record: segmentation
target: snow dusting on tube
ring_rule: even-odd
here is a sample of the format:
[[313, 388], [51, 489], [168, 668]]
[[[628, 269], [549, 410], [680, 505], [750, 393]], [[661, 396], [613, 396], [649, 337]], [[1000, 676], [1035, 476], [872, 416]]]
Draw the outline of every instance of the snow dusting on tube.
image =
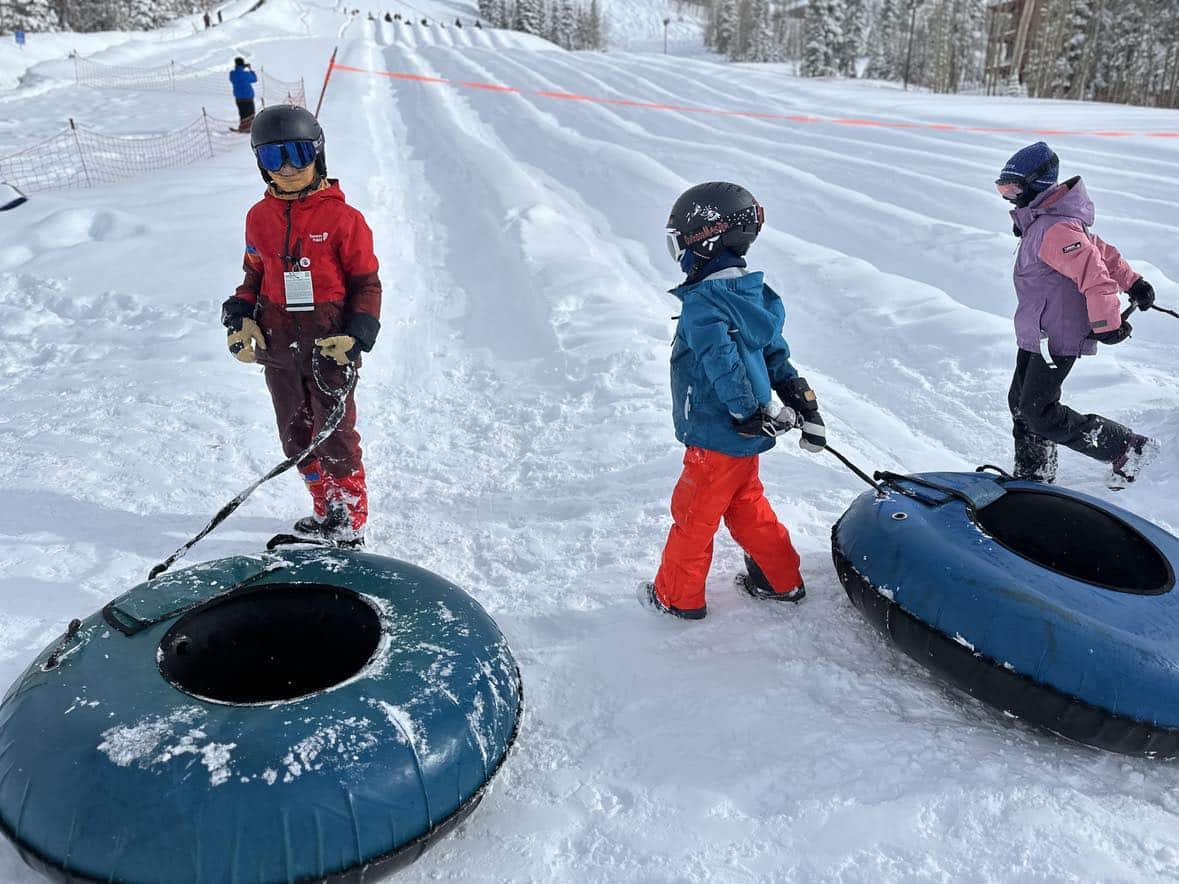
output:
[[886, 497], [864, 494], [851, 505], [832, 531], [833, 562], [850, 599], [869, 622], [916, 660], [975, 697], [1009, 714], [1080, 742], [1125, 754], [1168, 757], [1179, 755], [1179, 593], [1173, 592], [1179, 539], [1159, 527], [1102, 500], [1061, 487], [976, 472], [885, 475]]
[[523, 704], [518, 665], [495, 623], [471, 597], [435, 574], [394, 559], [347, 551], [316, 549], [225, 559], [188, 568], [134, 588], [42, 653], [11, 688], [0, 706], [0, 828], [30, 865], [55, 880], [146, 882], [240, 881], [261, 882], [371, 880], [413, 861], [475, 808], [514, 742]]

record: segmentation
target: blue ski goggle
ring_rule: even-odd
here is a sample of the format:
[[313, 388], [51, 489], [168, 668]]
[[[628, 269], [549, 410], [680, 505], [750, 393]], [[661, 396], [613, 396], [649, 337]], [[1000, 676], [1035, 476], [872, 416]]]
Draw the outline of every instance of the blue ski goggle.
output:
[[317, 152], [315, 142], [308, 140], [298, 140], [263, 144], [256, 147], [255, 152], [259, 162], [266, 171], [276, 172], [288, 161], [294, 168], [303, 168], [315, 161]]

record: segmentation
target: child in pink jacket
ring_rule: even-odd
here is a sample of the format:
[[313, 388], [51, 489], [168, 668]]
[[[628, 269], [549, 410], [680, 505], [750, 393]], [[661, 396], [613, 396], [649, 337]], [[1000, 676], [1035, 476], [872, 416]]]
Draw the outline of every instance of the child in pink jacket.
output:
[[1098, 342], [1112, 346], [1129, 338], [1132, 326], [1121, 318], [1120, 292], [1125, 291], [1138, 309], [1149, 309], [1155, 297], [1152, 287], [1123, 259], [1117, 249], [1088, 231], [1094, 220], [1094, 207], [1079, 176], [1057, 184], [1059, 160], [1045, 142], [1036, 142], [1013, 155], [995, 183], [1000, 194], [1015, 206], [1011, 213], [1014, 234], [1021, 239], [1013, 277], [1019, 303], [1015, 315], [1018, 356], [1008, 404], [1014, 420], [1015, 476], [1052, 483], [1057, 470], [1057, 443], [1111, 465], [1111, 487], [1122, 487], [1133, 480], [1157, 450], [1156, 443], [1120, 424], [1096, 414], [1081, 414], [1060, 403], [1061, 386], [1079, 356], [1096, 354]]

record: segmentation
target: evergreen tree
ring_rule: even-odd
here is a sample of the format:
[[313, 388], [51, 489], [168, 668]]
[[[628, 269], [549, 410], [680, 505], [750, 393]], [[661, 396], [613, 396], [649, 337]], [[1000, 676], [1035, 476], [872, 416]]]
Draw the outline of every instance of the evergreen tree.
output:
[[479, 18], [493, 25], [497, 25], [499, 20], [499, 8], [500, 4], [495, 0], [478, 0], [477, 7]]
[[899, 0], [883, 0], [877, 11], [869, 39], [869, 61], [865, 74], [869, 77], [879, 79], [892, 79], [898, 76], [899, 67], [897, 63], [897, 39], [899, 28]]
[[769, 62], [781, 60], [778, 48], [774, 40], [773, 27], [769, 0], [749, 0], [748, 13], [749, 28], [742, 60], [756, 62]]
[[557, 0], [554, 7], [556, 21], [555, 34], [557, 44], [566, 49], [574, 49], [576, 37], [576, 13], [571, 0]]
[[40, 32], [57, 30], [60, 24], [56, 10], [50, 0], [15, 0], [15, 2], [0, 2], [0, 30], [7, 32], [13, 31], [19, 28], [29, 32]]
[[545, 22], [543, 32], [545, 39], [556, 45], [560, 45], [557, 35], [557, 8], [555, 3], [543, 5], [544, 21]]
[[578, 13], [577, 20], [577, 40], [578, 48], [584, 49], [599, 50], [605, 47], [605, 33], [600, 11], [597, 0], [591, 0], [590, 6], [581, 8]]
[[539, 36], [544, 34], [545, 22], [545, 10], [543, 0], [516, 0], [513, 27], [516, 31]]
[[736, 28], [734, 36], [729, 45], [728, 53], [731, 60], [738, 61], [744, 61], [748, 57], [750, 43], [754, 28], [752, 0], [738, 0], [736, 11]]
[[136, 30], [148, 30], [156, 27], [166, 22], [172, 17], [166, 8], [166, 4], [160, 3], [155, 0], [121, 0], [115, 7], [119, 22], [119, 29]]
[[840, 73], [838, 54], [843, 41], [842, 23], [845, 17], [843, 0], [812, 0], [808, 6], [804, 26], [804, 52], [800, 72], [805, 76], [831, 76]]
[[1093, 17], [1093, 11], [1089, 0], [1073, 0], [1064, 20], [1064, 31], [1061, 49], [1056, 61], [1050, 91], [1053, 96], [1077, 98], [1084, 94], [1087, 76], [1086, 63], [1086, 44]]
[[1128, 0], [1117, 4], [1117, 10], [1106, 8], [1109, 15], [1102, 40], [1103, 45], [1099, 65], [1102, 87], [1095, 96], [1103, 100], [1121, 102], [1130, 100], [1134, 91], [1134, 83], [1139, 70], [1137, 61], [1143, 58], [1140, 43], [1142, 39], [1145, 22], [1143, 4], [1135, 0]]
[[735, 0], [714, 0], [706, 35], [707, 45], [716, 52], [726, 54], [732, 50], [737, 33], [738, 23], [738, 13]]
[[863, 51], [867, 17], [867, 11], [864, 0], [844, 0], [845, 5], [844, 18], [842, 26], [843, 37], [836, 53], [840, 72], [846, 76], [853, 77], [857, 75], [857, 61]]
[[495, 27], [505, 29], [511, 29], [514, 16], [514, 7], [510, 0], [492, 0], [496, 4], [497, 16], [493, 23]]
[[189, 0], [0, 0], [0, 28], [11, 30], [18, 26], [30, 31], [51, 30], [62, 28], [83, 32], [102, 30], [143, 30], [157, 27], [179, 16], [191, 14], [194, 10]]

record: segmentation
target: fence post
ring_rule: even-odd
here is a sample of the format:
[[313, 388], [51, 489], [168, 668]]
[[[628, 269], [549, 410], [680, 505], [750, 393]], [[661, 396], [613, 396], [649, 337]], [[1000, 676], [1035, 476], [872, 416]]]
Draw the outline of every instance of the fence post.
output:
[[211, 159], [214, 155], [213, 141], [212, 141], [206, 109], [202, 106], [202, 116], [204, 124], [210, 152]]
[[69, 118], [69, 122], [70, 128], [73, 133], [76, 146], [78, 150], [80, 163], [82, 168], [87, 187], [93, 187], [85, 161], [84, 154], [75, 122], [73, 118]]
[[80, 84], [79, 57], [76, 48], [72, 50], [71, 54], [73, 58], [75, 71], [75, 78], [76, 84]]
[[174, 61], [170, 60], [169, 65], [169, 70], [170, 86], [173, 92], [175, 90], [174, 63]]

